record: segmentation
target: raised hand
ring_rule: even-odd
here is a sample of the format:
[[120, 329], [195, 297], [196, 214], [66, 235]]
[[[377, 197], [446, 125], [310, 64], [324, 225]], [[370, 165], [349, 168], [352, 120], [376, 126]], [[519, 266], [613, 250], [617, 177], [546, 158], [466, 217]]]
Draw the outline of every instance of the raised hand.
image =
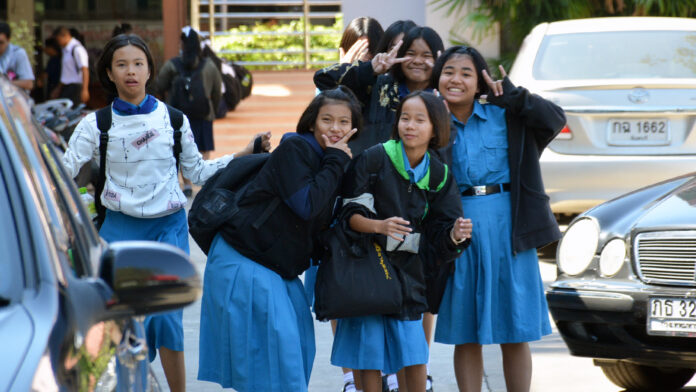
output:
[[398, 241], [403, 241], [405, 236], [413, 230], [408, 226], [409, 222], [400, 217], [391, 217], [377, 222], [376, 232], [380, 234], [386, 235]]
[[369, 52], [369, 41], [365, 38], [361, 38], [356, 41], [348, 50], [347, 52], [344, 52], [343, 48], [339, 48], [340, 56], [340, 63], [352, 63], [356, 60], [363, 60]]
[[[502, 79], [500, 80], [494, 81], [486, 71], [487, 70], [483, 70], [482, 75], [484, 80], [489, 87], [491, 92], [494, 96], [498, 96], [503, 95]], [[502, 65], [499, 65], [499, 70], [502, 78], [504, 79], [507, 75], [507, 74]]]
[[379, 53], [371, 60], [374, 74], [379, 74], [386, 73], [395, 64], [402, 63], [411, 59], [410, 57], [396, 58], [399, 49], [403, 43], [401, 39], [389, 52], [385, 53]]
[[345, 134], [340, 140], [335, 143], [331, 143], [329, 138], [324, 134], [321, 135], [325, 143], [326, 148], [335, 148], [344, 151], [352, 159], [352, 154], [351, 150], [348, 146], [348, 142], [353, 135], [357, 132], [357, 128], [353, 128], [353, 129]]
[[471, 219], [467, 219], [459, 217], [455, 222], [450, 234], [451, 238], [456, 242], [460, 242], [466, 239], [471, 237], [473, 226]]

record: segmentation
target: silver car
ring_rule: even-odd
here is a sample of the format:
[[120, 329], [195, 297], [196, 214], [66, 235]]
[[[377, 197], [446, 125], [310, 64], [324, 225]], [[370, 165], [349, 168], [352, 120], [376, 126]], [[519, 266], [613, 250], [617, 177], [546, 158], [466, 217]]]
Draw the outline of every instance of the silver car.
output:
[[539, 24], [525, 39], [510, 72], [510, 78], [515, 84], [523, 86], [561, 106], [567, 114], [567, 126], [544, 152], [541, 158], [541, 168], [545, 185], [554, 213], [574, 215], [598, 204], [640, 187], [696, 170], [696, 134], [693, 130], [696, 118], [696, 19], [643, 17], [618, 17], [572, 20]]

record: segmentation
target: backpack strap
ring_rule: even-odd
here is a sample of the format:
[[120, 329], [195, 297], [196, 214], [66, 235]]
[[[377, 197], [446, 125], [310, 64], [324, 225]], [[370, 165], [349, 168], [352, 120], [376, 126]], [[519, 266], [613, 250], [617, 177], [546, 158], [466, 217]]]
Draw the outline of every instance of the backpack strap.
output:
[[377, 146], [365, 150], [367, 171], [369, 174], [369, 183], [370, 187], [374, 186], [378, 178], [378, 174], [381, 169], [383, 165], [383, 153], [384, 149], [380, 143], [378, 148]]
[[99, 151], [100, 155], [99, 170], [95, 192], [95, 205], [97, 212], [97, 227], [99, 228], [104, 221], [106, 210], [101, 201], [101, 196], [103, 192], [105, 184], [105, 173], [107, 146], [109, 137], [108, 132], [112, 124], [112, 110], [111, 105], [109, 105], [96, 111], [96, 116], [97, 126], [100, 132], [99, 143]]
[[180, 161], [180, 155], [182, 151], [181, 143], [181, 139], [182, 135], [181, 128], [183, 124], [183, 113], [177, 109], [165, 103], [168, 111], [171, 124], [174, 130], [173, 136], [174, 140], [173, 152], [176, 162], [176, 168], [178, 173]]
[[434, 154], [430, 153], [430, 176], [429, 183], [428, 187], [431, 192], [439, 192], [444, 186], [447, 180], [448, 174], [449, 169], [447, 165], [443, 163], [438, 159], [434, 158]]

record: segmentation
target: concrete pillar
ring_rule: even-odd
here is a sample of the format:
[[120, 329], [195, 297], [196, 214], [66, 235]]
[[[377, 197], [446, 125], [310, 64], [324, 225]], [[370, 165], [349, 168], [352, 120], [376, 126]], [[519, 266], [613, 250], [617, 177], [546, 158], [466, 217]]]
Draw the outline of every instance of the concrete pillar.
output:
[[187, 24], [187, 0], [162, 0], [163, 29], [164, 51], [164, 60], [167, 60], [178, 55], [180, 46], [180, 42], [181, 28]]

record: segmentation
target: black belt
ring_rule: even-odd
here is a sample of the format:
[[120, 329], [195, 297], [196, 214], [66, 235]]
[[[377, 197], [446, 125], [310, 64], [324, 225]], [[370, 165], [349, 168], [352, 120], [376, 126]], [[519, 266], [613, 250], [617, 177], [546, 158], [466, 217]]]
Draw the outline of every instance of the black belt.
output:
[[504, 191], [510, 191], [510, 183], [505, 183], [503, 184], [498, 184], [475, 186], [471, 187], [461, 192], [461, 196], [475, 196], [488, 195], [498, 193]]

